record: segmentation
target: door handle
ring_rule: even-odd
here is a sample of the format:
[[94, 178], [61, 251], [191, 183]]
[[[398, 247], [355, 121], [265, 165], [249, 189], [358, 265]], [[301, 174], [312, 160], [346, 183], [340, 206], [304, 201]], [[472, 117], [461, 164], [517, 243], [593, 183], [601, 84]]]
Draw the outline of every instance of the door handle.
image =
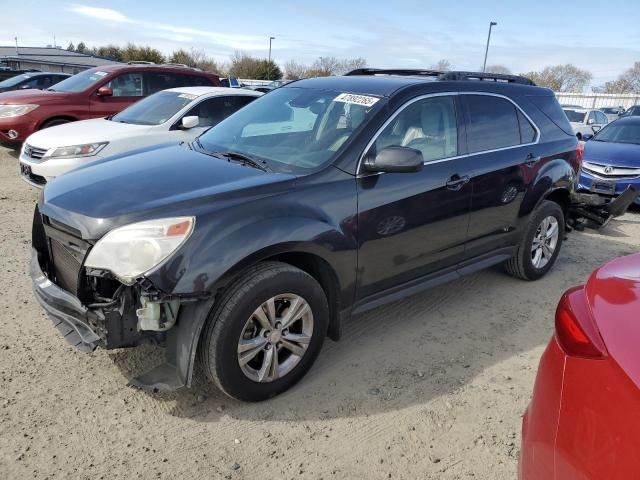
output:
[[469, 182], [470, 178], [469, 176], [462, 176], [462, 177], [455, 173], [446, 183], [447, 189], [451, 190], [456, 191], [460, 190], [465, 184]]
[[525, 163], [528, 167], [532, 167], [536, 165], [541, 159], [541, 158], [542, 157], [538, 156], [537, 157], [530, 153], [530, 154], [527, 155]]

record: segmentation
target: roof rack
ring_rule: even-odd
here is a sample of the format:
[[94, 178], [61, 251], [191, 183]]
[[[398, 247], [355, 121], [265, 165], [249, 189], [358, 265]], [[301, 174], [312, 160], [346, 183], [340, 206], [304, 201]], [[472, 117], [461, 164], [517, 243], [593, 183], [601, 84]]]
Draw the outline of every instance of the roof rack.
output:
[[128, 61], [127, 64], [132, 65], [155, 65], [155, 62], [138, 60], [134, 60], [136, 61]]
[[535, 86], [536, 84], [528, 78], [522, 76], [501, 74], [477, 72], [457, 71], [451, 71], [445, 72], [436, 70], [422, 69], [390, 69], [362, 68], [344, 74], [347, 76], [360, 76], [387, 75], [410, 76], [417, 76], [436, 77], [440, 81], [463, 81], [467, 80], [486, 81], [491, 81], [499, 83], [513, 83], [525, 85]]
[[501, 83], [513, 83], [525, 85], [536, 86], [534, 82], [528, 78], [522, 76], [514, 75], [491, 73], [476, 72], [456, 71], [450, 71], [445, 73], [438, 79], [444, 81], [471, 80], [490, 81]]
[[180, 63], [165, 63], [160, 66], [168, 67], [183, 68], [184, 68], [201, 71], [201, 69], [196, 67], [192, 67], [188, 65]]

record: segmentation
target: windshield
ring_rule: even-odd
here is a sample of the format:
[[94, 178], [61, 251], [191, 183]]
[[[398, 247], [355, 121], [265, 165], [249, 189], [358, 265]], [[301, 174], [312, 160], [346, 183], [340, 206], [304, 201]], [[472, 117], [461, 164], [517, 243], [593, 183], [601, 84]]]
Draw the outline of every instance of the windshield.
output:
[[196, 95], [171, 91], [161, 91], [137, 102], [111, 118], [112, 121], [124, 123], [143, 125], [159, 125], [167, 121], [171, 118], [179, 111], [197, 97]]
[[333, 159], [336, 153], [371, 116], [373, 111], [379, 108], [383, 102], [377, 97], [347, 94], [333, 91], [315, 90], [296, 88], [280, 88], [254, 101], [199, 137], [199, 143], [207, 152], [235, 152], [267, 161], [269, 167], [276, 171], [291, 173], [300, 173], [320, 167]]
[[46, 89], [51, 91], [68, 92], [80, 92], [87, 89], [101, 80], [108, 75], [108, 72], [101, 71], [91, 69], [93, 70], [87, 70], [72, 76], [56, 84], [53, 87]]
[[595, 141], [618, 143], [640, 144], [640, 124], [636, 123], [628, 123], [618, 124], [616, 122], [610, 124], [599, 132], [593, 139]]
[[27, 74], [22, 74], [5, 80], [1, 82], [0, 83], [0, 88], [11, 87], [12, 87], [25, 80], [27, 80], [32, 77], [31, 76]]
[[579, 111], [565, 109], [564, 111], [567, 117], [570, 122], [581, 123], [583, 122], [586, 114], [585, 112], [577, 112]]

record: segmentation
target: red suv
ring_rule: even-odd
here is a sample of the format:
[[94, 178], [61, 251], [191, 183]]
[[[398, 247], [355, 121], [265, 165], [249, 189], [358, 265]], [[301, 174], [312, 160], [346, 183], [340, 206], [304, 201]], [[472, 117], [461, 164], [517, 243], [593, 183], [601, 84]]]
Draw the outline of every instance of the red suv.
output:
[[144, 64], [127, 64], [98, 67], [77, 74], [45, 90], [12, 91], [0, 94], [0, 143], [21, 143], [32, 133], [40, 129], [73, 121], [99, 117], [105, 117], [116, 113], [143, 97], [168, 88], [188, 86], [221, 86], [220, 79], [217, 75], [184, 66]]

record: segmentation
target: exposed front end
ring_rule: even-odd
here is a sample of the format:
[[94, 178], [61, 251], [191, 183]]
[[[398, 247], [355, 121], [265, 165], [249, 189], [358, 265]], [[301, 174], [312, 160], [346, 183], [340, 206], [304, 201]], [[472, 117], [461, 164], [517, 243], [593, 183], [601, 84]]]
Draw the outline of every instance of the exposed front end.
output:
[[[640, 168], [632, 167], [624, 167], [608, 165], [585, 161], [581, 169], [578, 188], [579, 191], [593, 193], [611, 198], [619, 196], [630, 186], [640, 192]], [[634, 202], [636, 205], [640, 205], [640, 199], [636, 198]]]

